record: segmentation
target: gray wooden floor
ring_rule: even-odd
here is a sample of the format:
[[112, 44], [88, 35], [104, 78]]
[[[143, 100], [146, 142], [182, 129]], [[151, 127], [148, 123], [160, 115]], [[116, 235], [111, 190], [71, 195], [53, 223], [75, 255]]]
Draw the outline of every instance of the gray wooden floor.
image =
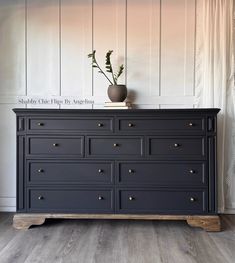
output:
[[54, 220], [48, 221], [42, 226], [34, 227], [26, 231], [18, 230], [14, 230], [12, 226], [12, 220], [13, 214], [9, 213], [0, 213], [0, 263], [31, 263], [38, 262], [49, 263], [54, 262], [58, 263], [62, 262], [67, 263], [89, 263], [93, 262], [102, 263], [156, 263], [160, 262], [179, 263], [189, 263], [193, 262], [208, 263], [235, 263], [235, 216], [222, 216], [222, 225], [225, 231], [218, 233], [208, 233], [200, 229], [190, 227], [183, 221], [174, 222], [160, 221], [128, 221], [90, 220]]

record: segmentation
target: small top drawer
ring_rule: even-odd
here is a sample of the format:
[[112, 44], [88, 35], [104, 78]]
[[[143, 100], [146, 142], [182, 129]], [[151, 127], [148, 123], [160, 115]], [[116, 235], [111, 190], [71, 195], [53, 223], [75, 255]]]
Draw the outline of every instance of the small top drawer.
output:
[[164, 158], [170, 158], [168, 157], [177, 158], [194, 159], [204, 159], [205, 157], [206, 143], [204, 137], [169, 137], [162, 137], [158, 136], [160, 137], [154, 137], [148, 138], [148, 155], [151, 156], [158, 156], [159, 158], [163, 157]]
[[89, 132], [112, 132], [113, 130], [113, 122], [112, 118], [107, 118], [101, 117], [99, 118], [78, 118], [74, 119], [52, 118], [31, 118], [30, 117], [28, 126], [30, 131], [42, 131], [47, 132], [51, 131], [62, 132], [70, 131], [70, 132], [74, 131], [79, 132], [79, 131], [84, 132], [84, 131]]
[[130, 137], [115, 136], [105, 137], [100, 136], [98, 137], [88, 137], [87, 140], [87, 156], [98, 157], [107, 156], [118, 157], [122, 158], [123, 156], [128, 157], [141, 157], [143, 154], [143, 138], [134, 136]]
[[200, 132], [204, 131], [204, 119], [202, 118], [181, 118], [167, 119], [149, 118], [145, 118], [139, 117], [141, 118], [119, 118], [118, 121], [118, 129], [119, 131], [128, 132], [137, 132], [141, 131], [144, 132], [149, 133], [149, 131], [154, 132], [158, 132], [167, 131], [174, 132], [178, 131], [185, 132]]
[[83, 156], [83, 137], [57, 137], [50, 136], [46, 137], [29, 137], [28, 140], [28, 148], [29, 152], [28, 153], [33, 155], [52, 156], [59, 156], [63, 155], [68, 156]]

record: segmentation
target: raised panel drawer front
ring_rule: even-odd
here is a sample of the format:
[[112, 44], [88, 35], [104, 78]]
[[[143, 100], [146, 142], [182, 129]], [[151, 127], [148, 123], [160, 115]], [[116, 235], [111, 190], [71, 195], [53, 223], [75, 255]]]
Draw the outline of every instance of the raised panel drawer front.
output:
[[142, 156], [143, 154], [143, 139], [140, 137], [117, 137], [111, 136], [113, 137], [88, 137], [88, 151], [87, 155], [90, 156], [98, 157], [107, 156], [117, 156], [121, 157], [126, 156]]
[[68, 211], [79, 212], [79, 211], [88, 213], [91, 212], [111, 212], [113, 209], [113, 190], [97, 189], [47, 189], [30, 189], [28, 193], [28, 198], [29, 202], [28, 207], [29, 211], [37, 211], [64, 212]]
[[168, 137], [170, 138], [162, 137], [150, 137], [148, 143], [148, 154], [151, 156], [168, 157], [172, 156], [173, 157], [178, 157], [191, 158], [196, 159], [205, 158], [205, 139], [202, 137], [192, 137], [188, 138], [176, 137]]
[[153, 212], [158, 213], [176, 212], [181, 213], [185, 212], [190, 213], [201, 213], [206, 212], [207, 208], [206, 206], [207, 202], [206, 197], [206, 193], [202, 190], [173, 190], [166, 189], [160, 190], [144, 189], [146, 190], [140, 189], [136, 190], [119, 190], [119, 211], [134, 213], [143, 212], [149, 213]]
[[58, 160], [56, 161], [32, 161], [28, 162], [28, 182], [31, 184], [38, 184], [42, 183], [47, 184], [64, 184], [68, 183], [91, 184], [111, 184], [113, 181], [113, 164], [106, 162], [72, 162]]
[[183, 132], [201, 132], [205, 130], [204, 125], [205, 121], [204, 118], [178, 118], [170, 119], [150, 118], [146, 118], [140, 117], [138, 118], [122, 118], [118, 119], [118, 128], [120, 131], [131, 132], [137, 132], [141, 131], [145, 133], [154, 132], [154, 131], [159, 132], [165, 131], [176, 132], [176, 131]]
[[112, 132], [113, 128], [113, 119], [111, 118], [98, 117], [96, 118], [77, 118], [73, 119], [67, 118], [30, 118], [28, 128], [29, 126], [29, 130], [33, 131], [48, 132], [52, 131], [61, 132], [76, 131], [77, 132], [81, 131], [92, 132]]
[[49, 136], [45, 137], [30, 137], [28, 138], [29, 150], [29, 154], [36, 155], [47, 155], [52, 156], [67, 155], [71, 155], [82, 156], [83, 154], [83, 137], [52, 137]]
[[204, 162], [197, 163], [195, 162], [169, 162], [120, 162], [118, 165], [118, 181], [120, 184], [135, 185], [143, 185], [148, 184], [153, 185], [174, 186], [178, 185], [197, 186], [203, 186], [207, 185], [206, 166]]

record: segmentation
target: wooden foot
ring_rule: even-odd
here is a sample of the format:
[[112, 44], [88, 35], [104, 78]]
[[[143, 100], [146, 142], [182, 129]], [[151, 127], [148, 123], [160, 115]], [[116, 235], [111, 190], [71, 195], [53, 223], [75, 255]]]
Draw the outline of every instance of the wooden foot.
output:
[[221, 231], [221, 225], [219, 216], [190, 216], [187, 218], [187, 222], [190, 226], [194, 227], [198, 227], [202, 228], [206, 231], [211, 232], [217, 232]]
[[32, 215], [27, 216], [23, 215], [21, 216], [20, 214], [16, 214], [13, 219], [13, 225], [15, 229], [24, 230], [26, 230], [30, 228], [30, 226], [35, 225], [42, 225], [45, 221], [46, 217], [39, 216], [35, 215], [32, 216]]
[[44, 223], [46, 218], [51, 219], [116, 219], [123, 220], [121, 219], [138, 220], [186, 220], [189, 225], [193, 227], [198, 227], [202, 228], [207, 231], [216, 232], [221, 230], [220, 220], [219, 216], [199, 216], [195, 215], [191, 216], [185, 215], [156, 215], [158, 214], [150, 215], [146, 215], [124, 214], [60, 214], [54, 213], [56, 214], [15, 214], [13, 221], [13, 226], [17, 229], [27, 229], [33, 225], [40, 225]]

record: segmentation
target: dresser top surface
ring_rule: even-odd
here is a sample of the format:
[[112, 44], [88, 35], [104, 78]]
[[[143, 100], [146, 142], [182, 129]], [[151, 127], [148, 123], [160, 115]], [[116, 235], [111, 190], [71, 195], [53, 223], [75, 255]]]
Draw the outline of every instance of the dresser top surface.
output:
[[208, 114], [216, 114], [221, 110], [217, 108], [202, 108], [174, 109], [126, 109], [128, 110], [122, 109], [69, 109], [44, 109], [26, 108], [28, 109], [22, 108], [14, 108], [13, 111], [17, 114], [71, 114], [106, 114], [110, 115], [115, 114], [121, 115], [138, 114], [146, 114], [155, 115], [168, 114], [166, 113], [173, 114]]

